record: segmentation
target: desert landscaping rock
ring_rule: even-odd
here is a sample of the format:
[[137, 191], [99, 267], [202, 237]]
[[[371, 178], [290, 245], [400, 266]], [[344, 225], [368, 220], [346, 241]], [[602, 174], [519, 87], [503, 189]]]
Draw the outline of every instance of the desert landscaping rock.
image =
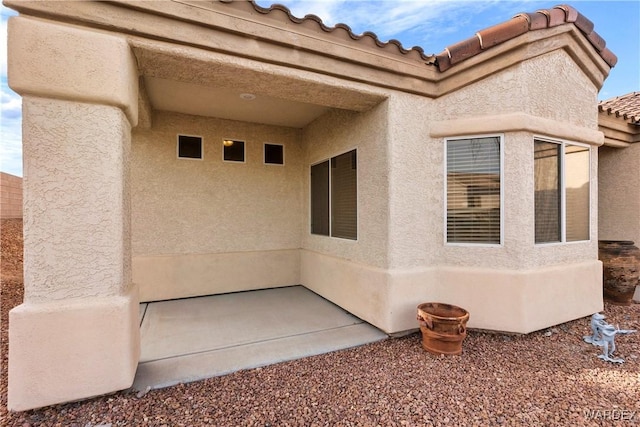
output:
[[[437, 357], [421, 349], [419, 333], [351, 349], [293, 361], [139, 394], [124, 391], [83, 401], [19, 413], [8, 413], [6, 408], [8, 331], [8, 310], [22, 302], [22, 221], [2, 221], [2, 285], [1, 289], [2, 351], [0, 425], [7, 426], [262, 426], [508, 426], [513, 425], [546, 426], [621, 425], [640, 425], [640, 333], [617, 337], [618, 355], [627, 361], [617, 366], [598, 359], [601, 349], [583, 342], [582, 337], [590, 333], [588, 317], [522, 336], [470, 331], [460, 356]], [[616, 306], [606, 304], [604, 312], [608, 322], [626, 329], [640, 329], [640, 305]]]

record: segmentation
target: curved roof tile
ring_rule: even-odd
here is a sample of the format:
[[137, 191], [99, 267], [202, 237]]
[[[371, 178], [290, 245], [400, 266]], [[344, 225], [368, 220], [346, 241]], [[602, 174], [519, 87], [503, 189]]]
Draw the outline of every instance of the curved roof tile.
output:
[[614, 67], [618, 58], [606, 46], [606, 42], [593, 30], [594, 24], [570, 5], [559, 5], [549, 9], [538, 10], [534, 13], [521, 13], [515, 16], [510, 20], [493, 26], [477, 32], [475, 36], [463, 41], [447, 47], [444, 51], [436, 56], [436, 64], [440, 71], [444, 71], [458, 63], [483, 51], [527, 32], [568, 24], [573, 24], [581, 31], [603, 59], [610, 67]]
[[[278, 19], [287, 19], [296, 24], [318, 29], [337, 37], [347, 37], [358, 42], [371, 43], [380, 48], [391, 49], [399, 54], [413, 56], [417, 59], [424, 61], [429, 65], [435, 65], [442, 72], [450, 68], [456, 64], [476, 55], [485, 50], [530, 31], [549, 28], [561, 25], [572, 24], [578, 28], [603, 59], [610, 67], [614, 67], [618, 58], [607, 48], [605, 40], [593, 30], [594, 24], [570, 5], [557, 5], [550, 9], [544, 9], [531, 13], [520, 13], [509, 20], [479, 31], [472, 37], [447, 47], [440, 54], [434, 55], [425, 54], [423, 49], [417, 46], [407, 49], [397, 40], [393, 39], [386, 42], [381, 41], [375, 33], [369, 31], [356, 35], [348, 25], [340, 23], [332, 27], [325, 25], [319, 16], [310, 14], [300, 18], [294, 16], [286, 6], [279, 4], [274, 4], [267, 8], [259, 6], [254, 0], [249, 0], [254, 9], [259, 13]], [[226, 3], [234, 0], [219, 0]]]
[[352, 40], [359, 41], [368, 39], [374, 42], [378, 47], [382, 48], [395, 47], [398, 53], [406, 55], [415, 55], [415, 56], [431, 65], [435, 62], [435, 55], [427, 55], [421, 47], [416, 46], [406, 49], [399, 40], [392, 39], [386, 42], [381, 41], [374, 32], [367, 31], [362, 34], [355, 34], [350, 27], [343, 23], [338, 23], [332, 27], [325, 25], [321, 18], [312, 14], [305, 15], [302, 19], [293, 15], [288, 7], [280, 4], [274, 4], [267, 8], [259, 6], [254, 0], [249, 0], [256, 11], [266, 15], [271, 14], [275, 11], [284, 12], [290, 21], [297, 24], [306, 25], [310, 23], [314, 23], [323, 31], [330, 34], [334, 34], [342, 29]]
[[610, 115], [614, 115], [635, 124], [640, 124], [640, 92], [633, 92], [628, 94], [609, 99], [610, 100], [601, 101], [598, 106], [598, 110], [601, 112], [605, 112]]

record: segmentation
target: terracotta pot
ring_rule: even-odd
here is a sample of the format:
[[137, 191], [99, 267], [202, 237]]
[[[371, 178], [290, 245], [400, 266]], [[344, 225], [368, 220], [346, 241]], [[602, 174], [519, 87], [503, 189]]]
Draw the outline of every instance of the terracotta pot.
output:
[[458, 355], [462, 353], [462, 342], [466, 336], [466, 324], [469, 318], [469, 313], [464, 309], [453, 305], [442, 303], [434, 303], [433, 302], [420, 304], [417, 308], [417, 318], [420, 324], [420, 328], [422, 335], [422, 347], [433, 354]]
[[599, 243], [599, 258], [603, 264], [603, 297], [608, 301], [614, 304], [623, 305], [630, 305], [640, 276], [640, 249], [634, 245], [634, 241], [621, 241], [601, 240]]

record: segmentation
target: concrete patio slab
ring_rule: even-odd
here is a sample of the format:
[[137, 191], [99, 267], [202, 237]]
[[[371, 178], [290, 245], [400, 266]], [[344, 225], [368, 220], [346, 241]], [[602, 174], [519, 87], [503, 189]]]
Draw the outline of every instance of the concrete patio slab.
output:
[[237, 371], [357, 346], [387, 338], [386, 334], [301, 286], [289, 287], [151, 303], [147, 305], [141, 325], [141, 357], [133, 387], [137, 390], [160, 388], [183, 382], [189, 382]]

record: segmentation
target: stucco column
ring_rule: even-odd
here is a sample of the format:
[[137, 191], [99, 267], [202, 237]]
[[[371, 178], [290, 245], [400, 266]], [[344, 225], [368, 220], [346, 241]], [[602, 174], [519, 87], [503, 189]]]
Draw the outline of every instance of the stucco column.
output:
[[11, 311], [9, 317], [9, 377], [8, 406], [10, 410], [24, 410], [94, 396], [127, 388], [132, 384], [139, 358], [138, 291], [131, 281], [129, 165], [131, 129], [137, 122], [137, 72], [134, 59], [126, 39], [109, 34], [18, 16], [9, 21], [9, 82], [11, 87], [23, 96], [25, 302]]

